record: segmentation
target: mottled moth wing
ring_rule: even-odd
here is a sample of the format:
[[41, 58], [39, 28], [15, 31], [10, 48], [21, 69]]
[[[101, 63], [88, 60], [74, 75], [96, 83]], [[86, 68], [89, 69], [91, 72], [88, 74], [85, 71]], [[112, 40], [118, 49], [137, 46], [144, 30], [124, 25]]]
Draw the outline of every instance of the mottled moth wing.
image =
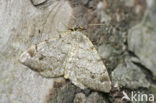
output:
[[32, 69], [33, 70], [38, 71], [42, 76], [47, 77], [59, 77], [64, 75], [64, 70], [66, 63], [65, 63], [68, 56], [68, 52], [71, 48], [71, 44], [69, 35], [65, 35], [69, 33], [65, 33], [58, 35], [58, 36], [40, 43], [35, 45], [34, 45], [22, 54], [20, 58], [20, 62], [25, 65]]
[[109, 92], [111, 88], [111, 84], [109, 76], [106, 69], [97, 52], [90, 40], [83, 34], [82, 33], [77, 31], [72, 31], [74, 32], [69, 32], [63, 33], [49, 40], [45, 41], [33, 46], [23, 53], [20, 58], [20, 62], [27, 66], [33, 70], [38, 71], [42, 76], [47, 77], [57, 77], [64, 76], [64, 78], [72, 80], [71, 81], [71, 82], [82, 89], [86, 88], [90, 88], [96, 90], [105, 92]]
[[111, 88], [111, 84], [109, 76], [105, 66], [102, 61], [96, 50], [91, 42], [85, 35], [80, 32], [72, 32], [72, 36], [76, 38], [74, 39], [76, 40], [72, 41], [72, 50], [70, 51], [70, 55], [68, 59], [69, 60], [66, 65], [65, 74], [65, 78], [69, 78], [73, 83], [83, 89], [86, 88], [90, 88], [96, 90], [105, 92], [109, 92]]

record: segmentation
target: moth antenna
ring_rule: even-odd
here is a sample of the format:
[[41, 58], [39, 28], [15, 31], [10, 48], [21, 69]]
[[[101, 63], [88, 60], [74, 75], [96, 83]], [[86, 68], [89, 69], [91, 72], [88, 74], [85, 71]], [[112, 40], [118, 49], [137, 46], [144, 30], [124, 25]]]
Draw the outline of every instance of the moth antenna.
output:
[[61, 23], [69, 30], [74, 31], [74, 28], [69, 26], [70, 25], [68, 25], [64, 23]]
[[73, 14], [71, 17], [75, 20], [76, 20], [76, 18]]

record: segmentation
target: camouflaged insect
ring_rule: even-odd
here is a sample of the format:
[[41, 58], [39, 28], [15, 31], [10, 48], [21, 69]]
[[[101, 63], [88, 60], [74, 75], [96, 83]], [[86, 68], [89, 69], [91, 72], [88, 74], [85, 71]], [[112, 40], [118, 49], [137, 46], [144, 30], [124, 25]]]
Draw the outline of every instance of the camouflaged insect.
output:
[[109, 76], [106, 68], [96, 50], [90, 40], [82, 33], [78, 31], [69, 31], [71, 32], [66, 32], [59, 35], [58, 36], [40, 43], [36, 45], [31, 46], [28, 50], [23, 53], [20, 58], [20, 62], [35, 71], [39, 72], [42, 76], [50, 78], [50, 77], [54, 78], [64, 76], [65, 79], [69, 79], [74, 84], [82, 89], [88, 88], [99, 91], [105, 92], [109, 92], [111, 88], [111, 84]]

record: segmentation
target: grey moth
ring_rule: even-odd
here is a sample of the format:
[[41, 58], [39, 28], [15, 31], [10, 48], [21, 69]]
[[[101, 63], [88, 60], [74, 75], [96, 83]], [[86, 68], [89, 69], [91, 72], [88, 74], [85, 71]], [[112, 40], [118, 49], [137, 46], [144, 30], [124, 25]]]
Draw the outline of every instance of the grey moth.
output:
[[96, 50], [92, 43], [88, 38], [88, 37], [81, 32], [77, 31], [72, 31], [68, 32], [65, 32], [58, 35], [57, 36], [45, 41], [38, 43], [40, 44], [33, 45], [27, 50], [21, 54], [20, 58], [19, 59], [21, 63], [33, 70], [38, 72], [41, 75], [48, 78], [64, 77], [65, 79], [69, 79], [73, 84], [81, 88], [82, 89], [88, 88], [99, 91], [105, 92], [109, 92], [111, 88], [111, 82], [106, 68]]

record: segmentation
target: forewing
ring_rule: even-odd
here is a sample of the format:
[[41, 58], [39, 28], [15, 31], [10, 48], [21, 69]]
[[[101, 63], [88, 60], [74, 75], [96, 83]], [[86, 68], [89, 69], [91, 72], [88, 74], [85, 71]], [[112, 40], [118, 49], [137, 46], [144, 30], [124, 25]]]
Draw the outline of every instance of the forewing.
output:
[[77, 41], [76, 41], [71, 44], [75, 45], [72, 47], [74, 48], [71, 54], [74, 54], [70, 57], [70, 61], [68, 64], [68, 71], [65, 75], [69, 76], [69, 79], [76, 85], [83, 89], [84, 88], [90, 88], [96, 90], [105, 92], [109, 92], [111, 88], [111, 84], [109, 76], [105, 66], [99, 56], [96, 50], [90, 40], [83, 34], [79, 32], [75, 32], [75, 34], [74, 34]]
[[42, 75], [46, 77], [56, 77], [63, 76], [64, 74], [64, 70], [66, 62], [68, 52], [71, 47], [71, 43], [70, 43], [68, 35], [66, 35], [62, 34], [55, 38], [53, 38], [49, 40], [47, 40], [36, 45], [34, 45], [22, 54], [20, 58], [20, 62], [25, 65], [32, 69], [33, 70], [37, 71]]

